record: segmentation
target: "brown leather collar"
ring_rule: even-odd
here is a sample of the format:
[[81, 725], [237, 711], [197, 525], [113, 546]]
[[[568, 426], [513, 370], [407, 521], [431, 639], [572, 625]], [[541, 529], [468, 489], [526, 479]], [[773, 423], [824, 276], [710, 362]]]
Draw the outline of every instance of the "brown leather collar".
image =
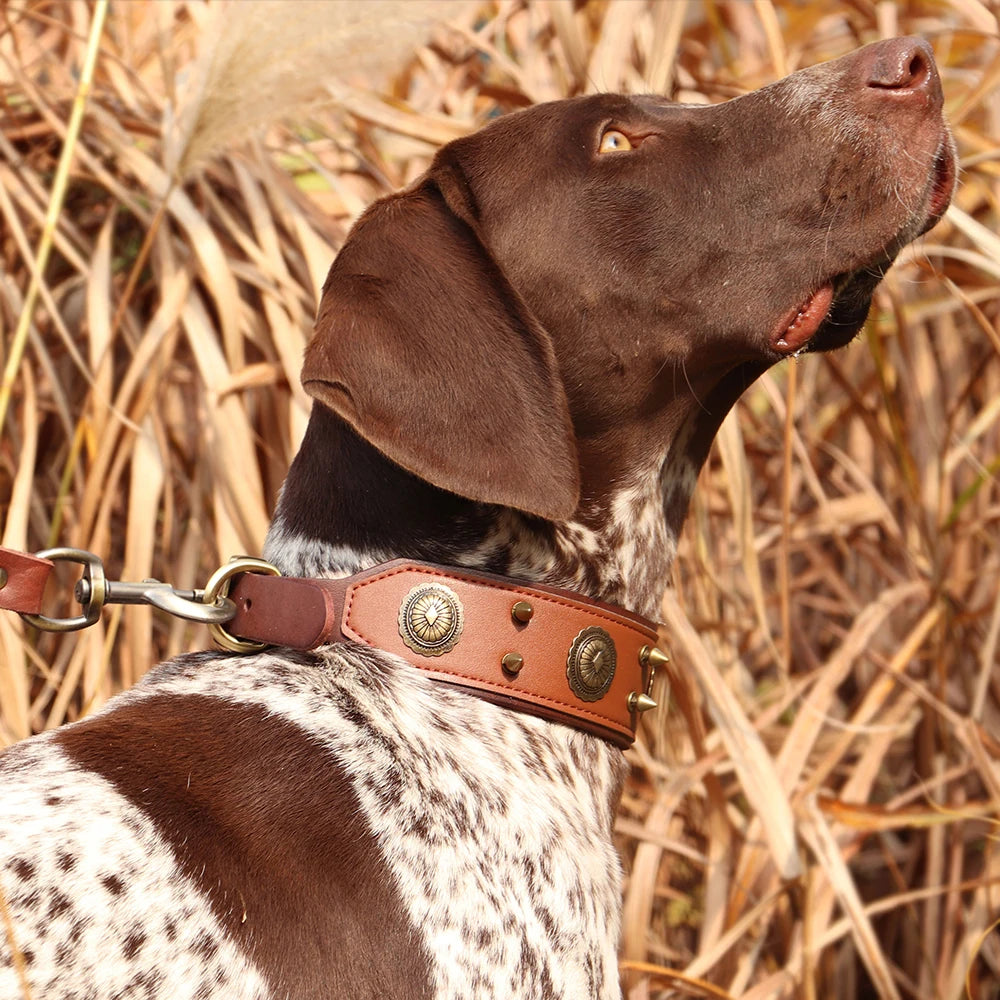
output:
[[561, 589], [519, 583], [499, 576], [400, 560], [338, 580], [288, 578], [244, 573], [229, 593], [238, 611], [225, 628], [235, 635], [267, 643], [309, 649], [331, 642], [356, 641], [396, 654], [436, 679], [467, 690], [493, 702], [578, 727], [625, 747], [634, 741], [639, 695], [649, 695], [652, 668], [649, 653], [657, 641], [656, 624], [612, 606]]
[[[653, 706], [649, 699], [654, 665], [666, 659], [655, 647], [657, 631], [654, 623], [608, 604], [545, 585], [528, 585], [490, 574], [399, 560], [341, 579], [306, 579], [243, 573], [234, 577], [228, 596], [236, 605], [236, 615], [224, 626], [228, 635], [271, 645], [311, 650], [327, 643], [358, 642], [396, 654], [437, 680], [463, 689], [490, 702], [572, 726], [626, 748], [633, 742], [640, 708]], [[0, 548], [0, 573], [7, 571], [6, 586], [0, 587], [0, 608], [37, 614], [51, 562]]]

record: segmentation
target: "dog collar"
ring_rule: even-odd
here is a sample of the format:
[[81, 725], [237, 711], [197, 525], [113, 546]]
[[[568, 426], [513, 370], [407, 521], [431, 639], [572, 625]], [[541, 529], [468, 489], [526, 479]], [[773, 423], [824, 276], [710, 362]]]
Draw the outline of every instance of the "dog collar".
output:
[[[668, 659], [657, 647], [656, 624], [622, 609], [563, 589], [519, 582], [487, 573], [403, 560], [389, 562], [341, 579], [283, 577], [261, 560], [239, 559], [215, 573], [203, 592], [190, 592], [207, 612], [220, 603], [227, 607], [225, 625], [209, 624], [219, 645], [246, 653], [271, 645], [310, 650], [329, 643], [356, 642], [399, 656], [434, 679], [498, 705], [572, 726], [625, 748], [634, 741], [639, 714], [656, 705], [650, 698], [654, 671]], [[79, 619], [56, 620], [40, 617], [41, 594], [53, 565], [51, 560], [0, 548], [0, 608], [22, 612], [38, 627], [81, 627], [94, 621], [102, 603], [124, 599], [113, 594], [144, 585], [106, 583], [97, 558], [74, 550], [55, 550], [43, 554], [85, 563], [89, 590], [102, 592], [98, 602], [80, 597], [88, 613]], [[151, 603], [176, 614], [159, 590], [182, 594], [163, 584], [147, 584], [142, 597], [127, 602]]]
[[440, 682], [459, 687], [491, 702], [579, 728], [624, 747], [633, 743], [639, 714], [653, 705], [650, 695], [654, 669], [667, 659], [656, 647], [656, 624], [616, 607], [556, 588], [525, 584], [490, 574], [399, 560], [339, 580], [288, 578], [246, 572], [237, 577], [227, 596], [236, 604], [236, 614], [224, 627], [229, 634], [264, 643], [310, 649], [332, 642], [355, 641], [399, 656]]

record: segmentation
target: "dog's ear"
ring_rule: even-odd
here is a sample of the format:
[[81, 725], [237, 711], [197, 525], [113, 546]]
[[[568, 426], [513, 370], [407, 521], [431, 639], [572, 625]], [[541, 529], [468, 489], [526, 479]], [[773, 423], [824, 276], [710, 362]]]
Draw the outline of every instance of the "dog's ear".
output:
[[314, 337], [307, 348], [302, 379], [307, 392], [345, 419], [357, 432], [395, 463], [439, 487], [474, 500], [513, 507], [552, 520], [569, 518], [580, 499], [578, 462], [568, 406], [550, 338], [483, 247], [472, 226], [450, 209], [437, 185], [430, 181], [373, 205], [358, 222], [332, 266], [323, 291]]

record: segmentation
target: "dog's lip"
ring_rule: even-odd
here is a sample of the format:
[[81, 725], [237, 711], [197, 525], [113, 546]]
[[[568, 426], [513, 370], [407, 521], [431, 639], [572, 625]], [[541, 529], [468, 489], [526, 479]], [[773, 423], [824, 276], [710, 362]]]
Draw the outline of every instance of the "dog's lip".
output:
[[793, 355], [802, 350], [818, 331], [829, 313], [834, 297], [833, 281], [824, 284], [811, 293], [797, 308], [790, 310], [779, 324], [770, 339], [771, 348], [782, 355]]
[[932, 171], [932, 178], [927, 209], [927, 219], [923, 231], [927, 231], [939, 220], [946, 210], [951, 200], [955, 188], [957, 171], [954, 144], [949, 134], [945, 133], [934, 160]]

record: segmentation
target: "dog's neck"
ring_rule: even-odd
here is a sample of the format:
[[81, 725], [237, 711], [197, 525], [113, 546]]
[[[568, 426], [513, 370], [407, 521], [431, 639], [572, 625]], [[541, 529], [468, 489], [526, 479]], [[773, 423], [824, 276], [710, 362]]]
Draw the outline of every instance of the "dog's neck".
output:
[[340, 577], [392, 559], [407, 558], [484, 570], [521, 580], [566, 588], [655, 619], [676, 546], [676, 534], [698, 471], [684, 456], [651, 459], [647, 468], [610, 484], [605, 495], [585, 498], [573, 520], [551, 522], [507, 508], [478, 503], [438, 489], [387, 460], [330, 411], [317, 404], [301, 447], [284, 485], [263, 554], [289, 576]]

